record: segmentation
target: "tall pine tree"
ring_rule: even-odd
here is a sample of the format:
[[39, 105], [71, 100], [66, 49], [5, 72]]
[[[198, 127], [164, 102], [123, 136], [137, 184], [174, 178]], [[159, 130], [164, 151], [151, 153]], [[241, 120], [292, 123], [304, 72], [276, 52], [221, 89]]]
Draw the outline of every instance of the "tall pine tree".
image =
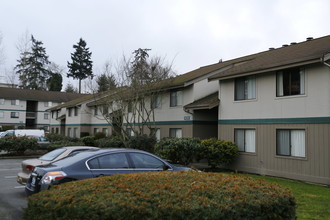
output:
[[45, 48], [42, 45], [44, 44], [40, 41], [37, 41], [31, 34], [31, 50], [22, 51], [20, 55], [20, 60], [18, 60], [18, 63], [15, 68], [18, 75], [23, 88], [29, 89], [42, 90], [47, 90], [47, 81], [50, 75], [49, 71], [48, 71], [47, 67], [50, 63], [46, 54]]
[[71, 53], [71, 57], [72, 61], [71, 64], [69, 61], [68, 64], [69, 72], [67, 73], [67, 77], [71, 77], [74, 79], [78, 79], [79, 81], [79, 93], [81, 93], [81, 80], [85, 79], [89, 77], [93, 78], [92, 65], [91, 54], [92, 54], [86, 46], [87, 45], [85, 41], [81, 38], [80, 39], [77, 45], [73, 45], [74, 50], [75, 49], [74, 53]]

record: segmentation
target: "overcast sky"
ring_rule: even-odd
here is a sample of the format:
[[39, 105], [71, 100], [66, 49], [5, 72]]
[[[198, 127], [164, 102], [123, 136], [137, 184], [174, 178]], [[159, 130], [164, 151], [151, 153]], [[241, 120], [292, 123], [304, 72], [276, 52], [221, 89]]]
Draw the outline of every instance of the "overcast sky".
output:
[[72, 47], [81, 37], [85, 40], [92, 53], [92, 59], [94, 63], [94, 73], [98, 74], [107, 59], [116, 62], [124, 55], [130, 56], [133, 51], [139, 48], [149, 48], [153, 50], [149, 54], [165, 57], [170, 64], [173, 60], [173, 67], [177, 74], [182, 74], [203, 66], [218, 62], [220, 59], [226, 60], [267, 50], [271, 47], [280, 47], [284, 44], [303, 41], [308, 37], [316, 38], [330, 34], [329, 10], [330, 0], [214, 0], [79, 0], [0, 0], [0, 32], [2, 36], [2, 45], [5, 62], [0, 68], [0, 82], [6, 82], [5, 72], [13, 68], [17, 63], [19, 56], [16, 46], [23, 35], [27, 32], [34, 35], [37, 40], [42, 41], [50, 60], [66, 68], [67, 61], [71, 61], [70, 54], [74, 51]]

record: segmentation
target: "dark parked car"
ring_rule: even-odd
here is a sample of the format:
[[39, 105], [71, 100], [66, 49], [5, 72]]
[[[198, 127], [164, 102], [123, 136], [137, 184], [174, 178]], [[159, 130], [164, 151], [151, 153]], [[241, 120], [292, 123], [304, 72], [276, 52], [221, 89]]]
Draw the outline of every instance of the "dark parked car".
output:
[[66, 147], [58, 148], [52, 151], [51, 151], [44, 155], [38, 158], [34, 159], [30, 159], [22, 161], [21, 165], [22, 171], [17, 174], [17, 182], [23, 185], [27, 182], [28, 179], [30, 174], [36, 166], [44, 166], [56, 161], [60, 160], [66, 157], [76, 153], [79, 152], [92, 149], [97, 149], [99, 148], [84, 146], [68, 146]]
[[96, 177], [118, 174], [141, 172], [164, 171], [164, 170], [171, 171], [189, 170], [191, 168], [175, 166], [156, 156], [150, 153], [143, 151], [131, 149], [114, 149], [108, 149], [90, 150], [81, 152], [45, 166], [36, 167], [31, 174], [25, 187], [26, 195], [30, 195], [49, 188], [53, 184], [59, 184], [71, 181], [86, 179]]

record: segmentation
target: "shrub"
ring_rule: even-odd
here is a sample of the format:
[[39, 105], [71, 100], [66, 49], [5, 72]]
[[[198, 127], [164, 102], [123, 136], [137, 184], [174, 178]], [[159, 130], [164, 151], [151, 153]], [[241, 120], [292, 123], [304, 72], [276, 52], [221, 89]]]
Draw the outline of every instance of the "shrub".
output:
[[202, 159], [203, 158], [207, 159], [209, 165], [213, 168], [214, 168], [221, 165], [227, 165], [231, 163], [235, 158], [239, 154], [237, 145], [235, 143], [228, 141], [218, 140], [214, 138], [209, 138], [211, 139], [202, 140], [201, 143], [202, 145], [199, 152], [198, 153], [198, 159]]
[[82, 138], [86, 136], [89, 136], [89, 132], [80, 132], [80, 137]]
[[81, 141], [85, 144], [83, 145], [90, 146], [95, 146], [95, 142], [96, 138], [93, 136], [86, 136], [82, 138], [81, 137]]
[[153, 153], [154, 151], [155, 145], [157, 142], [156, 138], [155, 137], [151, 137], [147, 135], [140, 135], [138, 136], [134, 136], [129, 138], [128, 143], [128, 147], [130, 148], [142, 150]]
[[95, 142], [95, 146], [101, 148], [124, 148], [125, 146], [123, 142], [120, 138], [119, 136], [112, 136], [110, 137], [104, 138], [96, 140]]
[[47, 133], [45, 137], [47, 141], [52, 142], [67, 140], [68, 140], [68, 137], [67, 137], [63, 135], [52, 133]]
[[37, 139], [33, 138], [29, 138], [24, 136], [20, 137], [12, 136], [7, 136], [0, 139], [0, 150], [3, 150], [9, 152], [7, 153], [12, 153], [22, 155], [24, 154], [24, 151], [29, 150], [34, 150], [38, 149], [39, 146], [37, 142]]
[[28, 206], [24, 214], [25, 219], [121, 219], [295, 219], [295, 200], [288, 188], [284, 188], [279, 185], [236, 175], [217, 173], [187, 172], [157, 172], [153, 173], [139, 173], [118, 175], [72, 182], [55, 186], [51, 190], [41, 192], [28, 198]]
[[98, 133], [95, 133], [94, 137], [95, 135], [95, 139], [101, 139], [106, 137], [105, 133], [101, 132], [96, 132]]
[[172, 163], [176, 163], [180, 164], [187, 165], [192, 162], [193, 162], [194, 158], [200, 147], [200, 140], [197, 138], [166, 138], [168, 139], [163, 139], [158, 143], [156, 145], [155, 149], [155, 153], [161, 157], [166, 159], [172, 162]]

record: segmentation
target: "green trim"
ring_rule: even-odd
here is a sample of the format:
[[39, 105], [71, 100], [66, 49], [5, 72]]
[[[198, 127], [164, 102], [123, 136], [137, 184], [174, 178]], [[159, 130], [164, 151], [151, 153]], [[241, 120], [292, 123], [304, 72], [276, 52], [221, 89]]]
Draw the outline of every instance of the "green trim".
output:
[[[147, 125], [186, 125], [215, 125], [218, 123], [215, 121], [160, 121], [156, 122], [151, 122], [145, 124]], [[104, 123], [100, 124], [65, 124], [65, 126], [111, 126], [111, 125], [107, 123]], [[135, 125], [140, 125], [143, 123], [124, 123], [124, 126], [127, 126], [132, 124]], [[52, 124], [49, 126], [62, 126], [59, 124]]]
[[16, 111], [22, 112], [26, 112], [26, 110], [10, 109], [0, 109], [0, 111], [15, 111], [18, 112]]
[[[0, 109], [0, 111], [14, 111], [18, 112], [16, 111], [23, 112], [30, 112], [25, 110], [11, 109]], [[32, 111], [34, 112], [38, 112], [51, 113], [49, 111]]]
[[326, 124], [330, 123], [330, 117], [313, 117], [311, 118], [280, 118], [260, 119], [234, 119], [218, 120], [218, 124]]

